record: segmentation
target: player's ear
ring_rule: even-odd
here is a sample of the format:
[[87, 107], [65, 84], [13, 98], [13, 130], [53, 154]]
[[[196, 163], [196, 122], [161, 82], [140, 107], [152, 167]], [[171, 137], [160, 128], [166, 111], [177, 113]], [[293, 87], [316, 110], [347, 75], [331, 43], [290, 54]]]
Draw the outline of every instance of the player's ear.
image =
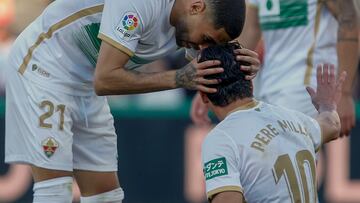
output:
[[192, 2], [190, 6], [190, 14], [193, 15], [197, 15], [203, 12], [204, 10], [205, 12], [206, 7], [205, 0], [192, 0]]
[[202, 100], [205, 104], [209, 104], [210, 102], [210, 101], [206, 94], [200, 91], [200, 95], [202, 99]]

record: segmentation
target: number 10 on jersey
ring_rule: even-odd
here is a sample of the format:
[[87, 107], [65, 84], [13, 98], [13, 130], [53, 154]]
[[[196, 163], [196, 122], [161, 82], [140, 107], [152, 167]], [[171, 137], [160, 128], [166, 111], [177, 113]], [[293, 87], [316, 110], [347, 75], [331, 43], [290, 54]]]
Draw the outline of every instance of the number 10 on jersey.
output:
[[[316, 174], [315, 171], [315, 162], [313, 157], [310, 151], [306, 150], [303, 150], [296, 153], [296, 162], [295, 167], [291, 160], [289, 155], [285, 154], [278, 157], [274, 165], [273, 172], [275, 182], [277, 185], [282, 178], [286, 181], [289, 193], [293, 203], [302, 203], [317, 202]], [[310, 171], [311, 177], [307, 177], [306, 171]], [[309, 189], [308, 178], [311, 178], [310, 183], [310, 187]]]

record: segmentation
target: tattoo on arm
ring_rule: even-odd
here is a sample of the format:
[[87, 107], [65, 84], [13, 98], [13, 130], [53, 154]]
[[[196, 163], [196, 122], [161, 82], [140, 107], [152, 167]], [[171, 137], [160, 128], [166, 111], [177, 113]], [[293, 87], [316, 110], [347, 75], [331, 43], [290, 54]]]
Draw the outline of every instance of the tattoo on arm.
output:
[[177, 87], [181, 87], [194, 90], [196, 87], [196, 82], [194, 81], [196, 77], [196, 70], [195, 66], [191, 63], [190, 63], [183, 68], [182, 68], [176, 71], [176, 76], [175, 80], [176, 84]]
[[353, 4], [353, 0], [323, 0], [329, 9], [334, 15], [338, 21], [339, 25], [338, 36], [338, 42], [353, 42], [357, 43], [358, 39], [357, 35], [358, 29], [357, 16], [354, 3]]
[[358, 43], [359, 39], [354, 37], [352, 38], [350, 37], [338, 36], [338, 42], [351, 42]]

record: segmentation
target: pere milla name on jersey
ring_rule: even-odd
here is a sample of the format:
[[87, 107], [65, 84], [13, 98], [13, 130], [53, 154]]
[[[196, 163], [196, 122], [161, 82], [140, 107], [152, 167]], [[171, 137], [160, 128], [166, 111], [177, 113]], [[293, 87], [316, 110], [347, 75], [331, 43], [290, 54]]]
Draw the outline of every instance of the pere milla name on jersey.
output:
[[275, 127], [271, 124], [266, 125], [266, 126], [259, 131], [256, 135], [253, 142], [252, 141], [251, 147], [264, 153], [266, 145], [268, 145], [271, 141], [275, 137], [280, 134], [278, 129], [280, 128], [285, 132], [292, 132], [306, 136], [310, 135], [305, 127], [298, 123], [295, 124], [293, 121], [283, 120], [277, 120], [277, 124], [280, 126]]

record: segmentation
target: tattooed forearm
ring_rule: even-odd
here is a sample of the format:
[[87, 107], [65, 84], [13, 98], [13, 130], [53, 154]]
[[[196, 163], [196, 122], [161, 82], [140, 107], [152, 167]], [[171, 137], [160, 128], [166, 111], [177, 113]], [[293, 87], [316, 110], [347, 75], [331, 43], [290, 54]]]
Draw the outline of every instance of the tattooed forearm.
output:
[[338, 42], [352, 42], [357, 43], [358, 41], [358, 27], [356, 10], [355, 9], [353, 0], [322, 0], [330, 11], [334, 16], [337, 20], [339, 25], [338, 32]]
[[339, 22], [339, 24], [347, 26], [350, 28], [356, 27], [356, 24], [353, 23], [356, 22], [356, 13], [355, 6], [353, 0], [319, 0], [323, 3], [324, 3], [329, 10]]
[[355, 37], [350, 38], [352, 37], [347, 37], [339, 36], [338, 38], [338, 42], [351, 42], [358, 43], [359, 41], [359, 39]]
[[340, 28], [344, 30], [356, 30], [357, 26], [357, 16], [356, 11], [354, 7], [354, 4], [352, 0], [339, 0], [338, 5], [339, 9], [338, 20]]
[[196, 69], [192, 63], [190, 63], [186, 66], [176, 71], [176, 77], [175, 79], [177, 88], [178, 87], [182, 87], [188, 89], [192, 89], [192, 90], [196, 88], [196, 81], [195, 83], [196, 75]]

